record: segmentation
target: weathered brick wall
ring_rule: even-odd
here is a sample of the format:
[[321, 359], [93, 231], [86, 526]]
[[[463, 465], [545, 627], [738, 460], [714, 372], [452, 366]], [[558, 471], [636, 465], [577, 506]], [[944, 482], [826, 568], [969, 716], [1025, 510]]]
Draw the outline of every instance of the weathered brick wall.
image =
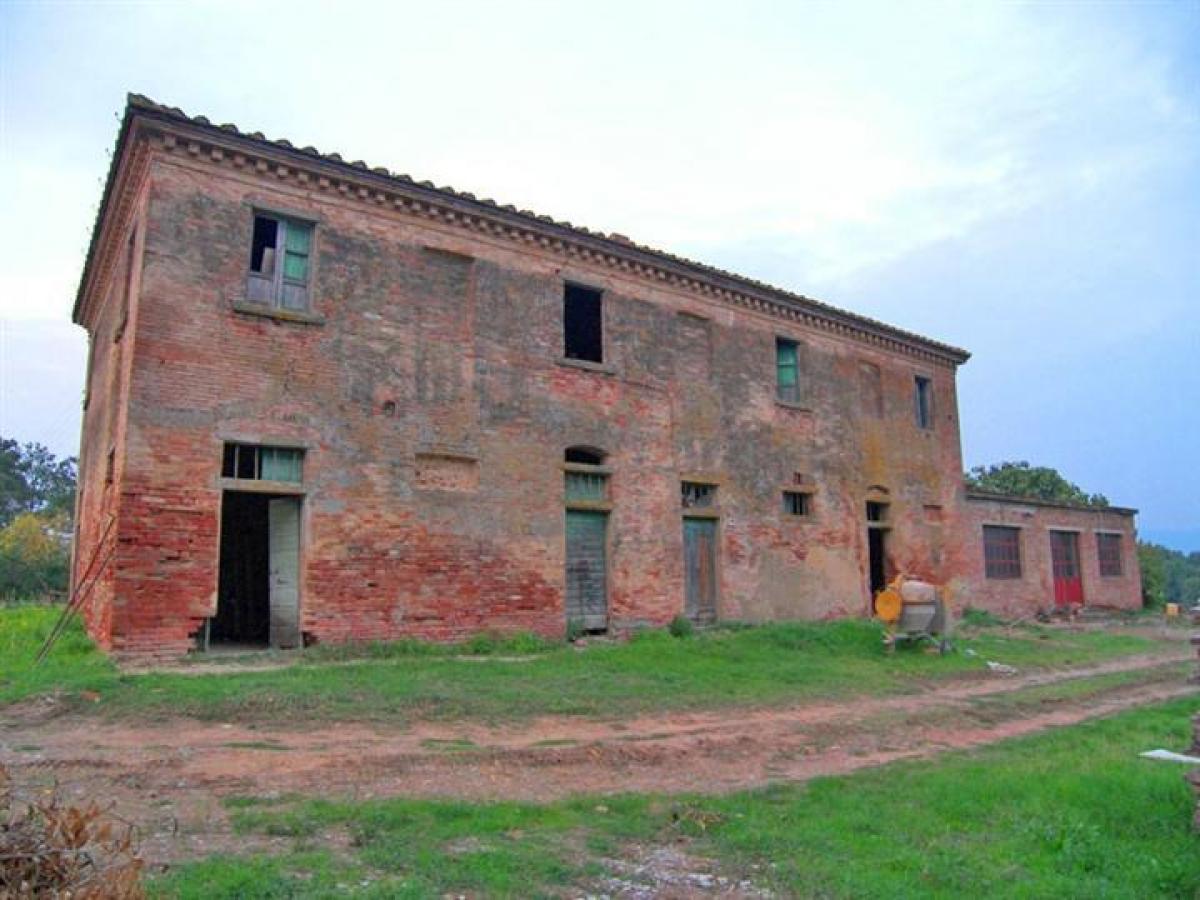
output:
[[114, 245], [114, 262], [97, 284], [84, 322], [89, 334], [89, 360], [85, 378], [85, 400], [81, 423], [81, 441], [71, 586], [83, 599], [80, 609], [91, 635], [104, 649], [112, 649], [121, 607], [117, 587], [121, 565], [122, 484], [125, 476], [124, 454], [130, 384], [132, 379], [133, 355], [144, 235], [139, 225], [146, 201], [146, 181], [135, 167], [124, 190], [129, 200], [108, 224], [108, 240]]
[[[959, 556], [953, 567], [959, 574], [950, 587], [958, 605], [987, 609], [1003, 615], [1026, 615], [1039, 610], [1052, 611], [1055, 607], [1049, 531], [1054, 530], [1077, 531], [1085, 605], [1123, 609], [1141, 608], [1141, 578], [1136, 552], [1136, 536], [1133, 515], [1110, 510], [1057, 507], [1016, 501], [1003, 501], [970, 496], [964, 501]], [[988, 579], [984, 568], [983, 525], [1019, 527], [1022, 577], [1018, 579]], [[1121, 537], [1121, 576], [1101, 576], [1097, 547], [1097, 532], [1118, 533]]]
[[[572, 444], [604, 448], [611, 468], [610, 605], [614, 625], [663, 624], [683, 609], [681, 478], [696, 475], [716, 481], [721, 514], [720, 613], [725, 618], [813, 618], [865, 612], [868, 607], [865, 503], [869, 492], [890, 504], [888, 550], [894, 568], [937, 581], [945, 577], [961, 472], [954, 370], [629, 275], [452, 229], [326, 191], [177, 152], [156, 152], [151, 170], [121, 494], [125, 501], [112, 644], [127, 652], [180, 652], [216, 603], [222, 441], [304, 444], [302, 631], [324, 640], [421, 636], [450, 639], [491, 627], [563, 633], [563, 450]], [[255, 203], [317, 217], [312, 298], [321, 323], [290, 322], [233, 311], [243, 294]], [[604, 289], [606, 358], [599, 368], [563, 363], [561, 307], [564, 278]], [[802, 341], [804, 393], [796, 408], [775, 402], [775, 336]], [[815, 488], [812, 516], [802, 520], [782, 514], [781, 494], [798, 472]], [[918, 374], [934, 379], [936, 423], [927, 431], [913, 423], [913, 378]]]

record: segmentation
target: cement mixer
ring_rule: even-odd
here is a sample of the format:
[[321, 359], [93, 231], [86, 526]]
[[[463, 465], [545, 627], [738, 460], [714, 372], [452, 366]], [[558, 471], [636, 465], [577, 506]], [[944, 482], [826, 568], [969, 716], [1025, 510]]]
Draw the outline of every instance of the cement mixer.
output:
[[939, 652], [943, 654], [948, 651], [952, 620], [949, 608], [935, 585], [900, 575], [874, 596], [874, 613], [886, 625], [885, 646], [889, 652], [894, 652], [897, 643], [904, 641], [929, 641], [937, 646]]

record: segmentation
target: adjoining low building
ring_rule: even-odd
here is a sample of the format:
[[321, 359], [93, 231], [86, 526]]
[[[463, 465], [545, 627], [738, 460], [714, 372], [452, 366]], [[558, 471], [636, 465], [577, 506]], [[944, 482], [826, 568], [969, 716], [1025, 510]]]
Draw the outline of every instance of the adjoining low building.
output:
[[[964, 493], [955, 379], [965, 351], [791, 293], [607, 235], [209, 121], [130, 96], [73, 314], [90, 338], [73, 579], [92, 634], [102, 646], [125, 654], [174, 655], [219, 642], [278, 646], [408, 636], [450, 640], [487, 629], [564, 633], [663, 624], [682, 614], [699, 622], [867, 615], [872, 593], [898, 571], [943, 585], [954, 601], [1011, 610], [1053, 605], [1049, 540], [1037, 522], [1082, 531], [1077, 558], [1114, 547], [1092, 533], [1120, 535], [1120, 581], [1085, 564], [1081, 603], [1139, 604], [1131, 511], [1062, 510]], [[996, 563], [1002, 528], [1016, 528], [1020, 578]]]
[[967, 490], [963, 510], [964, 539], [969, 543], [974, 536], [984, 553], [967, 555], [956, 592], [977, 607], [1008, 616], [1027, 615], [1033, 611], [1087, 605], [1117, 609], [1141, 607], [1141, 586], [1134, 521], [1136, 509], [1081, 506]]

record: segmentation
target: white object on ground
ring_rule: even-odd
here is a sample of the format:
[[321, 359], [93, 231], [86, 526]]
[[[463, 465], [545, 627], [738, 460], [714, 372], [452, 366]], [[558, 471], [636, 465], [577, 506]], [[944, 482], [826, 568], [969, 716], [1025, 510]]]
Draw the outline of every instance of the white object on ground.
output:
[[1154, 750], [1144, 752], [1138, 755], [1144, 758], [1185, 763], [1195, 765], [1200, 765], [1200, 757], [1192, 756], [1178, 753], [1159, 748]]
[[1012, 666], [988, 660], [986, 663], [990, 671], [997, 674], [1009, 676], [1017, 674], [1018, 670]]

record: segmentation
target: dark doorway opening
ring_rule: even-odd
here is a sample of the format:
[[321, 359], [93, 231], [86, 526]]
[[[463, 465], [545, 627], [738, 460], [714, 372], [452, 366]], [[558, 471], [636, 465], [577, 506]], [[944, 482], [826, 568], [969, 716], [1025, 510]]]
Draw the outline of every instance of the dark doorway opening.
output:
[[229, 643], [268, 646], [270, 633], [270, 585], [269, 508], [270, 494], [224, 492], [222, 504], [219, 583], [217, 613], [210, 623], [209, 643]]
[[886, 529], [874, 527], [868, 529], [870, 590], [872, 599], [877, 592], [886, 587], [887, 579], [885, 556], [885, 543]]
[[300, 645], [299, 617], [300, 521], [301, 500], [300, 496], [231, 491], [223, 494], [217, 613], [209, 622], [207, 644], [243, 645], [255, 647], [290, 648]]

